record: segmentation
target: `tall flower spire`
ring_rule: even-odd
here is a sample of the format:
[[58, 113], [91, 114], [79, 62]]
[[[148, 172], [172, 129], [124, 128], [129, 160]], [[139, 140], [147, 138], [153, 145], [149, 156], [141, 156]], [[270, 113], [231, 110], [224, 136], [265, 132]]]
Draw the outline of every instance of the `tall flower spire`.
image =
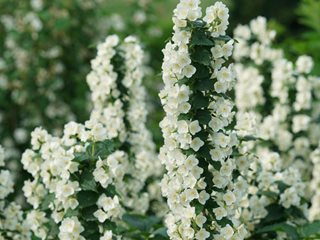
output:
[[234, 41], [226, 35], [229, 14], [226, 6], [219, 1], [206, 9], [206, 14], [202, 19], [201, 14], [200, 1], [190, 0], [181, 0], [174, 12], [174, 32], [171, 40], [167, 44], [164, 50], [163, 73], [164, 88], [160, 94], [161, 101], [166, 114], [160, 125], [164, 136], [164, 144], [160, 152], [160, 158], [167, 171], [162, 181], [162, 191], [167, 200], [170, 211], [166, 219], [170, 239], [243, 239], [246, 235], [246, 229], [239, 221], [237, 213], [241, 199], [247, 188], [247, 184], [241, 173], [248, 165], [243, 167], [242, 158], [236, 148], [239, 142], [234, 130], [234, 105], [229, 95], [235, 83], [235, 77], [232, 65], [226, 63], [232, 53]]
[[[320, 138], [317, 121], [319, 114], [315, 105], [319, 103], [318, 88], [314, 77], [310, 75], [313, 65], [312, 58], [305, 56], [300, 56], [295, 63], [286, 59], [282, 50], [274, 48], [273, 43], [276, 32], [267, 28], [267, 18], [259, 17], [254, 19], [247, 25], [239, 25], [234, 32], [234, 37], [240, 42], [235, 46], [234, 57], [236, 61], [235, 67], [238, 79], [235, 91], [238, 118], [242, 118], [244, 114], [249, 114], [251, 119], [256, 119], [257, 127], [255, 133], [258, 140], [245, 147], [259, 158], [251, 166], [247, 177], [250, 184], [250, 190], [248, 194], [248, 200], [245, 204], [242, 218], [247, 224], [252, 232], [261, 227], [269, 224], [270, 217], [276, 213], [278, 217], [273, 223], [280, 221], [296, 226], [305, 221], [308, 214], [308, 202], [310, 202], [310, 189], [306, 183], [311, 180], [312, 158], [316, 165], [319, 153], [313, 151], [317, 148]], [[275, 232], [279, 237], [286, 234], [275, 230], [270, 236], [274, 236]], [[256, 239], [262, 235], [254, 235]]]
[[29, 224], [26, 220], [23, 212], [20, 205], [14, 202], [9, 200], [9, 195], [14, 192], [14, 180], [13, 176], [10, 171], [6, 168], [5, 159], [5, 152], [4, 148], [0, 145], [0, 239], [12, 239], [31, 240], [31, 234], [29, 230]]
[[[33, 181], [26, 181], [24, 188], [25, 196], [34, 209], [28, 215], [30, 221], [34, 222], [32, 231], [38, 238], [45, 239], [49, 236], [62, 239], [84, 239], [89, 238], [112, 239], [112, 236], [121, 236], [122, 232], [115, 227], [119, 224], [123, 226], [122, 216], [127, 213], [143, 214], [150, 209], [150, 202], [161, 200], [158, 195], [154, 195], [157, 191], [157, 186], [152, 182], [161, 172], [161, 166], [156, 160], [155, 147], [150, 134], [145, 126], [146, 122], [145, 91], [142, 86], [143, 70], [143, 52], [136, 38], [128, 36], [123, 42], [114, 34], [98, 45], [97, 57], [91, 62], [92, 70], [86, 78], [92, 93], [93, 109], [89, 120], [82, 124], [71, 122], [65, 125], [63, 137], [55, 137], [39, 127], [32, 134], [32, 149], [27, 150], [23, 155], [22, 161], [26, 170], [33, 176]], [[49, 223], [59, 229], [56, 233], [44, 223]]]

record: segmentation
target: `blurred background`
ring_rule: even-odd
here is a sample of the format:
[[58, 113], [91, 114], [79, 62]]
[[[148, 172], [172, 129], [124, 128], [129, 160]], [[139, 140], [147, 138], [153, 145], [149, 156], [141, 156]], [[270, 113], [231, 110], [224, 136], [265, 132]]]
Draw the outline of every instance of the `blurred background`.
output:
[[[178, 1], [172, 0], [120, 0], [110, 2], [103, 15], [107, 16], [105, 24], [109, 32], [115, 33], [123, 35], [134, 34], [138, 35], [141, 40], [148, 55], [147, 63], [150, 68], [150, 76], [147, 77], [145, 83], [149, 90], [150, 104], [151, 112], [150, 117], [149, 126], [153, 133], [158, 146], [161, 146], [161, 133], [158, 126], [159, 121], [162, 117], [161, 107], [157, 96], [158, 91], [161, 87], [161, 73], [162, 49], [166, 40], [170, 37], [172, 30], [172, 12]], [[230, 26], [228, 34], [232, 36], [233, 29], [239, 24], [247, 24], [250, 20], [259, 16], [265, 16], [269, 20], [270, 28], [277, 30], [277, 47], [284, 48], [288, 58], [293, 59], [302, 54], [307, 54], [313, 57], [316, 63], [315, 72], [320, 74], [320, 0], [257, 0], [253, 1], [247, 0], [222, 0], [230, 8]], [[202, 0], [203, 7], [211, 4], [216, 1], [209, 0]]]
[[[60, 134], [64, 124], [71, 120], [82, 122], [86, 120], [90, 111], [89, 91], [86, 81], [86, 75], [90, 69], [90, 61], [96, 54], [95, 46], [110, 34], [117, 34], [121, 36], [134, 35], [138, 36], [146, 52], [146, 73], [145, 84], [149, 93], [148, 104], [150, 111], [148, 125], [159, 148], [162, 144], [161, 133], [158, 125], [164, 115], [158, 97], [158, 93], [162, 86], [161, 73], [162, 50], [172, 31], [172, 12], [178, 1], [174, 0], [56, 0], [52, 1], [38, 0], [0, 0], [0, 142], [7, 150], [10, 167], [16, 170], [20, 185], [25, 178], [19, 160], [24, 149], [29, 146], [30, 136], [31, 131], [37, 126], [42, 126], [52, 133]], [[232, 30], [239, 24], [246, 24], [252, 19], [260, 15], [267, 17], [270, 21], [270, 27], [277, 31], [277, 46], [285, 49], [286, 54], [289, 59], [294, 59], [301, 54], [307, 54], [313, 57], [316, 63], [315, 74], [320, 74], [320, 0], [230, 0], [225, 2], [230, 9], [230, 26], [228, 34], [232, 36]], [[204, 6], [213, 4], [214, 0], [201, 0]]]

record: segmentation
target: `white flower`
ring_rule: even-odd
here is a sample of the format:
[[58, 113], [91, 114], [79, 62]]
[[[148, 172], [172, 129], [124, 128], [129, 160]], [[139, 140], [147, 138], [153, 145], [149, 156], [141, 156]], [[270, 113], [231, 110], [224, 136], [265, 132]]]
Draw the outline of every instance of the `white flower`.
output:
[[93, 215], [97, 218], [100, 223], [104, 223], [108, 218], [109, 217], [108, 214], [103, 211], [104, 210], [98, 209], [99, 210], [95, 211]]
[[192, 135], [194, 135], [200, 131], [201, 131], [201, 126], [200, 128], [199, 122], [200, 121], [196, 120], [190, 123], [189, 124], [189, 130]]
[[218, 81], [223, 82], [221, 83], [225, 82], [229, 82], [233, 80], [233, 74], [230, 69], [230, 67], [228, 68], [224, 67], [218, 71], [217, 76]]
[[222, 160], [225, 156], [223, 149], [219, 148], [215, 148], [215, 149], [210, 150], [210, 154], [213, 161], [218, 161]]
[[199, 199], [198, 199], [201, 204], [202, 204], [203, 206], [210, 197], [210, 195], [204, 190], [202, 191], [201, 191], [199, 195]]
[[[227, 190], [239, 185], [239, 189], [235, 192], [241, 200], [245, 194], [245, 183], [234, 177], [233, 170], [238, 167], [235, 163], [236, 159], [230, 158], [239, 141], [231, 124], [235, 115], [233, 111], [233, 102], [227, 97], [235, 83], [235, 77], [232, 66], [227, 61], [233, 50], [233, 40], [228, 41], [209, 39], [214, 41], [214, 47], [205, 46], [210, 54], [211, 63], [203, 68], [200, 63], [194, 64], [194, 59], [191, 57], [195, 46], [191, 44], [192, 32], [185, 26], [197, 18], [197, 23], [204, 23], [200, 30], [205, 31], [205, 35], [215, 37], [224, 36], [228, 25], [228, 9], [220, 1], [207, 8], [205, 17], [201, 19], [201, 9], [198, 0], [181, 0], [174, 12], [174, 31], [172, 39], [167, 44], [163, 51], [164, 59], [162, 67], [164, 87], [159, 95], [166, 115], [160, 124], [164, 139], [164, 145], [161, 149], [159, 158], [166, 168], [166, 173], [161, 183], [162, 193], [167, 199], [169, 210], [166, 220], [169, 239], [211, 239], [216, 238], [214, 231], [220, 232], [223, 227], [219, 222], [214, 220], [215, 216], [211, 209], [207, 209], [206, 203], [209, 199], [220, 206], [228, 205], [228, 211], [221, 213], [221, 219], [228, 216], [228, 221], [239, 222], [239, 214], [237, 214], [236, 195], [232, 192]], [[201, 78], [193, 79], [193, 74], [198, 72], [198, 67], [200, 71], [197, 75], [201, 76], [204, 69], [207, 68], [211, 74], [208, 80], [212, 81], [215, 89], [200, 90], [198, 86], [202, 87]], [[196, 94], [201, 94], [210, 105], [198, 109], [194, 102]], [[196, 215], [196, 209], [192, 203], [202, 204], [204, 208], [201, 214]], [[209, 192], [206, 187], [212, 185], [220, 191]], [[214, 230], [202, 226], [208, 221], [209, 226], [214, 226]], [[207, 174], [212, 175], [212, 182], [208, 182]], [[221, 162], [221, 173], [217, 169]], [[198, 227], [193, 225], [194, 220]], [[221, 161], [215, 163], [210, 161]]]
[[178, 120], [177, 127], [178, 133], [182, 134], [184, 133], [188, 133], [189, 129], [188, 129], [189, 127], [187, 122], [183, 120], [179, 121]]
[[199, 195], [196, 189], [190, 189], [186, 190], [186, 196], [189, 201], [193, 201], [191, 200], [195, 199], [199, 198]]
[[32, 147], [34, 150], [38, 150], [40, 147], [42, 143], [46, 142], [48, 133], [44, 130], [41, 128], [36, 128], [31, 134], [31, 143]]
[[232, 205], [234, 202], [235, 204], [236, 198], [233, 192], [229, 191], [225, 194], [224, 193], [223, 199], [228, 206]]
[[198, 215], [197, 216], [195, 220], [197, 225], [201, 228], [206, 221], [207, 221], [207, 218], [201, 213]]
[[313, 64], [313, 59], [309, 56], [308, 56], [302, 55], [304, 56], [299, 56], [299, 57], [296, 62], [296, 67], [298, 72], [301, 73], [310, 73], [313, 67], [314, 63]]
[[209, 124], [210, 128], [214, 131], [216, 132], [220, 130], [223, 126], [223, 122], [218, 118], [214, 117], [210, 120]]
[[234, 231], [232, 227], [228, 224], [223, 228], [221, 230], [221, 236], [222, 236], [226, 239], [228, 240], [231, 239], [234, 234]]
[[188, 65], [184, 67], [183, 71], [183, 75], [187, 77], [187, 78], [191, 78], [195, 73], [196, 72], [196, 68], [195, 67], [191, 65]]
[[211, 26], [212, 30], [212, 36], [216, 37], [220, 35], [224, 35], [228, 25], [229, 11], [227, 7], [224, 4], [220, 2], [216, 2], [213, 6], [208, 7], [206, 10], [206, 16], [204, 17], [204, 21], [208, 23]]
[[64, 219], [62, 222], [60, 227], [59, 228], [59, 238], [63, 240], [70, 240], [85, 239], [79, 234], [84, 231], [84, 229], [77, 217], [73, 216], [74, 217]]
[[199, 161], [194, 155], [190, 155], [190, 157], [189, 155], [185, 161], [185, 164], [187, 168], [192, 169], [193, 167], [198, 165]]
[[218, 207], [213, 210], [213, 211], [217, 220], [221, 220], [222, 218], [227, 216], [227, 210], [226, 212], [225, 208], [221, 207]]
[[222, 82], [218, 81], [214, 84], [215, 91], [218, 93], [226, 93], [226, 92], [228, 89], [228, 84], [226, 82]]
[[190, 146], [194, 151], [198, 151], [204, 144], [204, 142], [198, 137], [197, 137], [193, 139], [190, 145]]
[[224, 44], [222, 48], [223, 54], [224, 57], [227, 58], [231, 56], [232, 55], [234, 40], [232, 40], [234, 39], [230, 40], [225, 44]]
[[215, 143], [221, 147], [223, 147], [223, 148], [227, 146], [230, 142], [230, 140], [229, 136], [226, 135], [220, 132], [219, 133], [215, 133], [213, 136], [213, 139]]
[[210, 237], [210, 233], [203, 228], [201, 228], [196, 234], [195, 236], [197, 240], [204, 240]]
[[100, 236], [100, 240], [112, 240], [112, 231], [105, 231], [104, 235], [101, 237]]
[[[52, 220], [59, 225], [58, 239], [85, 240], [81, 233], [87, 230], [81, 224], [82, 218], [78, 216], [67, 217], [65, 213], [76, 208], [82, 203], [78, 198], [83, 191], [107, 188], [111, 185], [116, 194], [111, 197], [101, 192], [96, 203], [98, 208], [93, 214], [98, 224], [97, 236], [101, 239], [112, 239], [112, 231], [103, 232], [102, 225], [107, 221], [118, 224], [127, 208], [138, 214], [143, 214], [149, 210], [149, 205], [151, 201], [161, 205], [162, 201], [159, 192], [159, 186], [152, 180], [150, 184], [148, 179], [156, 179], [161, 174], [162, 170], [160, 163], [156, 160], [155, 147], [150, 134], [145, 125], [146, 121], [145, 91], [142, 86], [143, 72], [143, 52], [135, 37], [129, 37], [120, 43], [120, 39], [114, 35], [107, 38], [103, 43], [99, 44], [97, 56], [91, 63], [92, 69], [87, 78], [90, 89], [93, 108], [89, 119], [83, 124], [79, 124], [72, 121], [65, 125], [63, 135], [59, 137], [54, 137], [41, 128], [37, 128], [32, 134], [32, 150], [28, 150], [24, 153], [22, 161], [25, 169], [32, 174], [33, 180], [25, 182], [23, 189], [26, 198], [35, 210], [28, 215], [28, 221], [32, 223], [31, 229], [33, 234], [42, 239], [53, 237], [45, 223]], [[46, 194], [54, 198], [48, 205], [48, 220], [45, 213], [39, 210], [40, 204], [45, 201]], [[122, 59], [123, 75], [120, 79], [118, 66], [114, 65], [112, 59], [117, 53]], [[176, 89], [174, 97], [183, 99], [183, 94], [189, 91], [188, 86], [182, 87]], [[191, 142], [187, 121], [181, 125], [181, 131], [188, 134]], [[195, 189], [191, 189], [187, 196], [191, 199], [198, 197]], [[121, 87], [126, 88], [126, 96], [120, 91], [118, 81], [122, 81]], [[94, 183], [84, 183], [92, 172]], [[190, 185], [196, 185], [196, 179], [185, 180]], [[194, 163], [190, 163], [189, 171], [194, 170]], [[189, 59], [180, 59], [183, 64], [187, 63]], [[131, 181], [123, 181], [124, 176], [128, 177]], [[90, 160], [90, 164], [86, 165], [83, 156], [86, 160]], [[193, 215], [191, 210], [185, 214]], [[0, 182], [0, 197], [2, 191]], [[187, 143], [188, 136], [184, 137]], [[112, 152], [108, 153], [109, 146]]]
[[[238, 80], [235, 93], [236, 97], [237, 115], [237, 129], [239, 134], [245, 136], [252, 135], [272, 143], [274, 147], [264, 146], [261, 141], [254, 141], [242, 144], [241, 152], [247, 154], [234, 159], [239, 170], [248, 175], [247, 181], [240, 177], [231, 190], [237, 199], [249, 190], [249, 194], [242, 209], [242, 217], [245, 224], [253, 229], [268, 214], [267, 206], [275, 202], [274, 198], [259, 195], [260, 191], [271, 191], [280, 198], [279, 204], [287, 208], [293, 205], [298, 206], [302, 209], [300, 196], [303, 185], [300, 175], [291, 173], [293, 168], [303, 173], [307, 167], [309, 157], [307, 152], [312, 151], [313, 146], [308, 139], [309, 135], [308, 130], [313, 114], [303, 113], [306, 111], [311, 113], [312, 91], [311, 82], [306, 75], [311, 71], [313, 66], [312, 59], [306, 56], [300, 56], [295, 65], [283, 57], [283, 49], [274, 49], [272, 45], [276, 34], [274, 30], [269, 30], [265, 17], [259, 17], [250, 22], [249, 26], [240, 26], [235, 30], [234, 34], [239, 43], [235, 45], [234, 57], [237, 61], [235, 68]], [[281, 193], [277, 184], [277, 180], [286, 183], [290, 187]], [[233, 237], [237, 239], [239, 235], [244, 236], [246, 231], [236, 232]], [[266, 103], [274, 105], [271, 111], [264, 107]], [[265, 82], [269, 83], [271, 88], [265, 88]], [[252, 153], [256, 156], [252, 156], [246, 153]], [[303, 178], [308, 179], [308, 173]], [[296, 191], [291, 189], [295, 187]]]
[[292, 130], [295, 133], [297, 133], [301, 131], [307, 131], [308, 128], [311, 120], [309, 116], [300, 114], [302, 115], [295, 115], [292, 120], [293, 121]]
[[0, 170], [0, 200], [5, 198], [11, 193], [15, 190], [13, 188], [14, 184], [14, 180], [13, 177], [10, 172], [9, 170]]
[[30, 2], [33, 9], [37, 11], [39, 11], [43, 9], [43, 1], [41, 0], [31, 0], [31, 2]]
[[190, 91], [188, 86], [184, 85], [182, 85], [182, 87], [181, 85], [179, 89], [178, 87], [177, 98], [179, 102], [180, 103], [187, 102], [189, 99]]
[[234, 167], [232, 166], [232, 162], [229, 160], [223, 163], [222, 164], [221, 169], [220, 167], [220, 172], [221, 176], [231, 176], [232, 172], [233, 174]]

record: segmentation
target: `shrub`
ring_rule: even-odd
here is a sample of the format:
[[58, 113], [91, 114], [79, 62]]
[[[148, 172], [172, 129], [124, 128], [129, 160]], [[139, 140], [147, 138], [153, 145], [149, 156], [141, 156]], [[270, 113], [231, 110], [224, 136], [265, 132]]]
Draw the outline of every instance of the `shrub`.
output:
[[24, 152], [22, 160], [25, 169], [33, 176], [33, 181], [27, 180], [23, 189], [28, 202], [33, 206], [33, 210], [29, 213], [27, 219], [33, 223], [32, 230], [35, 236], [41, 239], [54, 238], [69, 239], [110, 239], [114, 236], [124, 235], [126, 224], [121, 220], [126, 213], [145, 214], [150, 208], [151, 201], [162, 201], [159, 194], [157, 183], [152, 181], [161, 174], [161, 167], [156, 160], [155, 150], [150, 134], [145, 127], [146, 113], [144, 105], [145, 92], [141, 84], [143, 76], [142, 65], [143, 53], [135, 38], [129, 37], [122, 42], [114, 35], [108, 37], [105, 42], [98, 45], [97, 57], [91, 62], [92, 69], [87, 78], [88, 83], [92, 92], [91, 97], [94, 106], [89, 120], [82, 124], [71, 122], [65, 125], [64, 133], [61, 138], [52, 136], [40, 128], [35, 129], [31, 137], [32, 148]]

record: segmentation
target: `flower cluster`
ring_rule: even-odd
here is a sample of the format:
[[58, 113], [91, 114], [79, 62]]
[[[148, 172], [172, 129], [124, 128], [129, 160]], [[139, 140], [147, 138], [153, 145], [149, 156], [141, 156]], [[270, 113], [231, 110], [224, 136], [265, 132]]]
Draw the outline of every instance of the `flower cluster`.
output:
[[[92, 62], [92, 69], [87, 78], [92, 94], [93, 109], [89, 120], [82, 124], [71, 122], [65, 125], [63, 137], [54, 137], [40, 127], [33, 131], [31, 139], [32, 149], [28, 149], [23, 155], [22, 160], [25, 169], [33, 176], [33, 181], [27, 180], [23, 189], [27, 200], [33, 207], [27, 218], [32, 224], [32, 231], [38, 238], [45, 239], [58, 237], [62, 240], [96, 238], [112, 240], [112, 236], [122, 235], [116, 225], [121, 224], [123, 214], [128, 213], [144, 214], [149, 208], [149, 203], [155, 200], [160, 201], [156, 184], [146, 185], [161, 173], [161, 167], [156, 161], [155, 148], [150, 135], [145, 126], [146, 116], [144, 105], [144, 99], [145, 93], [141, 83], [143, 77], [142, 64], [143, 51], [134, 37], [128, 37], [122, 43], [116, 35], [107, 38], [103, 43], [99, 44], [97, 56]], [[53, 226], [59, 230], [55, 232], [52, 231]]]
[[318, 128], [315, 124], [319, 115], [318, 110], [314, 111], [314, 105], [318, 101], [316, 89], [316, 78], [310, 75], [313, 65], [312, 58], [305, 56], [300, 56], [295, 64], [284, 58], [282, 50], [274, 49], [272, 43], [276, 33], [267, 29], [267, 22], [265, 18], [259, 17], [250, 22], [249, 26], [241, 25], [234, 30], [234, 36], [239, 42], [235, 48], [234, 55], [238, 80], [235, 91], [239, 119], [245, 114], [249, 114], [255, 123], [251, 124], [248, 118], [246, 123], [241, 124], [252, 134], [252, 125], [256, 126], [254, 133], [258, 140], [243, 147], [248, 151], [256, 154], [258, 159], [252, 163], [248, 176], [250, 180], [250, 188], [248, 199], [244, 206], [243, 218], [253, 230], [255, 224], [262, 222], [274, 211], [278, 211], [279, 217], [282, 213], [289, 215], [293, 211], [301, 212], [300, 216], [307, 216], [307, 204], [303, 204], [310, 194], [306, 189], [306, 182], [312, 178], [310, 171], [312, 164], [310, 159], [312, 151], [317, 147], [320, 137], [319, 132], [313, 130]]
[[14, 181], [13, 177], [10, 172], [10, 171], [5, 168], [5, 156], [4, 149], [0, 145], [0, 239], [10, 239], [29, 240], [31, 239], [31, 235], [29, 231], [29, 227], [28, 223], [24, 217], [25, 217], [20, 205], [19, 205], [14, 202], [9, 200], [9, 196], [14, 190]]
[[[266, 18], [262, 17], [258, 17], [258, 18], [251, 20], [249, 25], [239, 25], [234, 31], [234, 36], [238, 42], [235, 47], [234, 51], [233, 56], [236, 61], [239, 61], [244, 59], [252, 61], [257, 65], [262, 65], [266, 60], [271, 62], [282, 57], [284, 53], [280, 50], [272, 48], [272, 43], [276, 35], [276, 31], [267, 29], [267, 22]], [[251, 41], [254, 40], [254, 42]]]
[[[5, 148], [10, 160], [10, 168], [17, 179], [17, 184], [21, 185], [25, 179], [19, 159], [22, 153], [28, 146], [31, 131], [38, 126], [43, 126], [53, 132], [61, 134], [63, 123], [76, 119], [81, 121], [88, 116], [86, 93], [87, 89], [85, 81], [79, 81], [88, 73], [88, 62], [94, 53], [88, 46], [96, 42], [97, 32], [103, 31], [96, 26], [100, 14], [95, 10], [105, 5], [102, 1], [97, 0], [89, 1], [77, 1], [68, 2], [61, 0], [54, 1], [34, 0], [23, 1], [14, 0], [9, 3], [0, 2], [0, 32], [1, 36], [0, 43], [0, 94], [1, 98], [0, 105], [0, 133], [1, 143]], [[21, 192], [18, 188], [15, 196], [20, 196]]]
[[244, 239], [247, 233], [245, 227], [240, 223], [238, 214], [239, 205], [247, 189], [246, 180], [241, 176], [241, 172], [245, 172], [248, 166], [246, 158], [237, 152], [238, 139], [233, 128], [234, 120], [234, 105], [228, 95], [235, 83], [235, 75], [232, 65], [227, 65], [227, 60], [232, 54], [234, 40], [225, 35], [228, 22], [228, 9], [220, 1], [206, 9], [206, 15], [201, 19], [201, 13], [200, 0], [181, 0], [174, 12], [174, 32], [171, 40], [164, 49], [163, 74], [164, 88], [159, 95], [166, 115], [160, 124], [164, 138], [164, 145], [161, 149], [159, 156], [167, 171], [162, 180], [162, 191], [167, 201], [170, 210], [166, 218], [166, 223], [170, 239]]
[[[92, 92], [92, 100], [94, 108], [91, 114], [90, 124], [95, 127], [101, 125], [101, 129], [97, 130], [99, 134], [104, 133], [107, 135], [102, 138], [113, 139], [117, 139], [125, 145], [123, 149], [129, 156], [133, 155], [135, 159], [134, 167], [128, 166], [130, 173], [133, 178], [120, 188], [129, 188], [136, 193], [133, 196], [138, 194], [143, 187], [146, 180], [151, 176], [161, 175], [161, 163], [152, 161], [155, 157], [155, 146], [152, 140], [152, 136], [146, 127], [146, 117], [145, 90], [142, 86], [143, 73], [143, 52], [141, 48], [137, 43], [137, 39], [133, 37], [127, 37], [121, 45], [119, 39], [116, 35], [112, 35], [102, 44], [98, 46], [98, 57], [92, 61], [92, 72], [88, 74], [87, 81]], [[135, 201], [125, 201], [129, 208], [145, 208], [142, 212], [148, 210], [148, 204], [139, 204]], [[131, 161], [128, 159], [118, 166], [126, 166], [125, 162]], [[147, 198], [141, 198], [141, 201], [148, 201]], [[97, 176], [96, 179], [101, 179], [101, 176]], [[121, 179], [116, 180], [121, 184]], [[117, 161], [111, 160], [113, 164]], [[99, 171], [98, 164], [96, 171]]]
[[319, 190], [320, 182], [319, 172], [320, 164], [320, 150], [318, 147], [311, 155], [311, 159], [314, 165], [312, 173], [313, 173], [313, 177], [310, 186], [311, 184], [310, 188], [313, 194], [311, 201], [312, 204], [309, 210], [309, 219], [312, 220], [319, 220], [320, 218], [320, 194]]

